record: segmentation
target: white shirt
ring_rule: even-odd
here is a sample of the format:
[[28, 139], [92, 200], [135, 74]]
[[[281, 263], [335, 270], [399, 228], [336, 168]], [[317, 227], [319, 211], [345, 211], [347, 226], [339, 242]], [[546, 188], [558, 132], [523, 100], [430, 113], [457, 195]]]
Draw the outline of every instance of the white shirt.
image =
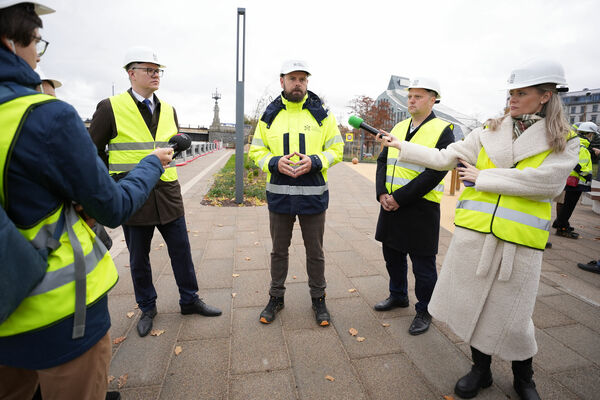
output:
[[[134, 96], [139, 102], [143, 102], [146, 98], [139, 94], [132, 88], [132, 92]], [[150, 104], [149, 105], [152, 113], [154, 112], [155, 108], [154, 100], [154, 96], [152, 94], [151, 98], [146, 99], [149, 100]]]

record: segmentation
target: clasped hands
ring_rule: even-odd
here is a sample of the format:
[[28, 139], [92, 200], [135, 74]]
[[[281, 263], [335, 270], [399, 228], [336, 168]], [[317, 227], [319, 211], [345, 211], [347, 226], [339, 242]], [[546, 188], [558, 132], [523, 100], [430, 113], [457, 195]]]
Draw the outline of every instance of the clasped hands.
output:
[[[282, 174], [287, 175], [293, 178], [296, 178], [307, 173], [311, 171], [312, 167], [312, 161], [310, 157], [305, 154], [296, 152], [283, 156], [279, 160], [277, 165], [278, 167], [278, 171]], [[290, 159], [294, 156], [298, 156], [300, 160], [296, 162]]]

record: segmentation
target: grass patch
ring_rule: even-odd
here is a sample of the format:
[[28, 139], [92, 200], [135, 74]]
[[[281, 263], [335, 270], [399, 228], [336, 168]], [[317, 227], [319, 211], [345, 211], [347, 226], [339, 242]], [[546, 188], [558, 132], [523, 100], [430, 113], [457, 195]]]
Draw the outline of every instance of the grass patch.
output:
[[253, 161], [249, 160], [246, 152], [244, 155], [244, 200], [242, 204], [235, 203], [235, 185], [236, 181], [235, 170], [235, 163], [236, 155], [232, 155], [225, 165], [215, 176], [215, 181], [207, 194], [200, 204], [215, 206], [257, 206], [266, 204], [266, 195], [265, 190], [266, 174], [255, 165]]

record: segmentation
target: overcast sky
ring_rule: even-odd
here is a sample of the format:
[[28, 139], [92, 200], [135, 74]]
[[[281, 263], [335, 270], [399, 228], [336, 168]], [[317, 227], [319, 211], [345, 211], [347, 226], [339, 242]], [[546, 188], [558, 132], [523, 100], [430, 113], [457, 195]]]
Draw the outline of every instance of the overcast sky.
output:
[[347, 123], [350, 99], [361, 94], [375, 98], [385, 90], [391, 75], [410, 76], [421, 75], [437, 77], [442, 86], [442, 102], [454, 109], [482, 120], [499, 113], [504, 103], [505, 93], [502, 89], [511, 69], [534, 56], [551, 57], [563, 64], [571, 90], [600, 87], [599, 63], [600, 59], [600, 3], [596, 0], [459, 0], [391, 1], [319, 0], [290, 1], [198, 0], [104, 0], [100, 1], [40, 0], [58, 11], [42, 17], [45, 27], [41, 32], [50, 45], [40, 64], [47, 76], [64, 83], [56, 95], [75, 106], [82, 118], [91, 117], [98, 102], [112, 94], [113, 83], [117, 94], [130, 87], [122, 65], [125, 52], [129, 46], [144, 45], [154, 48], [161, 62], [167, 66], [157, 95], [177, 108], [180, 125], [210, 126], [213, 116], [212, 94], [217, 88], [220, 93], [221, 122], [235, 123], [236, 67], [236, 23], [238, 6], [246, 9], [246, 49], [245, 114], [252, 115], [260, 98], [279, 94], [279, 71], [283, 60], [300, 57], [310, 64], [313, 74], [309, 80], [309, 89], [324, 97], [339, 122]]

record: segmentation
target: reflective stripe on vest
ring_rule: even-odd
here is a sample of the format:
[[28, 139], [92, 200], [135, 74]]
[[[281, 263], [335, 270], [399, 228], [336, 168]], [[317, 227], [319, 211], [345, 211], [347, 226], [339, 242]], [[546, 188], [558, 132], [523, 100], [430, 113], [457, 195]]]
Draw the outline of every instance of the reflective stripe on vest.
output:
[[[549, 199], [538, 201], [527, 199], [519, 196], [501, 195], [494, 193], [478, 191], [473, 187], [465, 187], [456, 207], [455, 218], [455, 225], [484, 233], [490, 233], [502, 240], [537, 249], [544, 249], [549, 236], [549, 231], [551, 219], [551, 204]], [[548, 150], [520, 161], [514, 167], [520, 170], [539, 167], [552, 150]], [[482, 146], [475, 167], [481, 170], [495, 167]]]
[[[134, 100], [127, 91], [118, 95], [109, 98], [114, 115], [117, 132], [117, 136], [111, 139], [108, 145], [109, 173], [114, 174], [131, 171], [136, 165], [154, 149], [160, 147], [166, 147], [169, 139], [177, 133], [177, 127], [175, 123], [173, 107], [161, 100], [159, 120], [155, 138], [153, 138]], [[161, 175], [160, 179], [167, 182], [177, 180], [177, 172], [175, 166], [175, 161], [171, 161], [170, 167]]]
[[[17, 308], [0, 326], [0, 337], [11, 336], [44, 328], [74, 314], [73, 338], [83, 337], [84, 333], [86, 308], [103, 296], [117, 281], [117, 272], [108, 251], [70, 205], [65, 211], [65, 227], [59, 239], [60, 246], [49, 253], [47, 272], [42, 280]], [[3, 172], [0, 176], [1, 197], [6, 200], [4, 191], [10, 154], [29, 111], [34, 107], [56, 99], [46, 95], [37, 94], [20, 97], [0, 105], [0, 113], [3, 121], [0, 138], [0, 163]], [[64, 207], [60, 205], [56, 210], [49, 211], [48, 215], [34, 225], [20, 231], [37, 249], [44, 248], [53, 237], [56, 226]]]
[[[399, 150], [390, 146], [388, 149], [386, 175], [386, 189], [391, 193], [410, 182], [420, 174], [425, 171], [425, 167], [414, 164], [398, 161]], [[415, 135], [411, 138], [410, 142], [420, 144], [431, 148], [435, 147], [439, 139], [445, 128], [452, 124], [437, 118], [433, 118], [420, 126]], [[390, 134], [396, 137], [400, 140], [405, 140], [407, 132], [410, 126], [411, 119], [409, 118], [397, 124], [392, 130]], [[427, 200], [440, 203], [444, 190], [444, 181], [442, 180], [437, 186], [423, 196]]]
[[328, 186], [327, 182], [321, 186], [301, 186], [283, 185], [275, 184], [268, 182], [266, 184], [266, 190], [272, 193], [286, 195], [322, 195], [328, 190]]

